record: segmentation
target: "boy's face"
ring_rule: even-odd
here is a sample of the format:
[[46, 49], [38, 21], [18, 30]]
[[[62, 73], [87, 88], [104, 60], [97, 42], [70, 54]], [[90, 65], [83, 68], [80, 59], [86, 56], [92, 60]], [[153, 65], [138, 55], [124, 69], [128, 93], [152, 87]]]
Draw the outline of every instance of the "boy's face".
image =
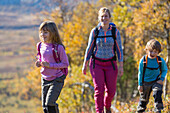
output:
[[154, 49], [155, 50], [146, 50], [148, 57], [152, 59], [156, 58], [156, 56], [160, 53], [158, 51]]

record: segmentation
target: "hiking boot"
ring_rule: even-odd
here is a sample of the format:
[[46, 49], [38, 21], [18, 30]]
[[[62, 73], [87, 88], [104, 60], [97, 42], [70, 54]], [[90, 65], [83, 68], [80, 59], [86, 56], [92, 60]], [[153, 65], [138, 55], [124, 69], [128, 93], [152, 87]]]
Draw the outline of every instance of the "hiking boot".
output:
[[111, 109], [106, 109], [106, 113], [111, 113]]

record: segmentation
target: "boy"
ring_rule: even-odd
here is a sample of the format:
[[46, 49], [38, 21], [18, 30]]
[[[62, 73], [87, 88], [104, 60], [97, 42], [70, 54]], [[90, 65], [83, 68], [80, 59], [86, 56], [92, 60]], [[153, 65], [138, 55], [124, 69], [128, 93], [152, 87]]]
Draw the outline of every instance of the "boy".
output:
[[152, 90], [155, 104], [155, 112], [157, 113], [161, 113], [161, 111], [163, 108], [163, 104], [161, 94], [162, 96], [162, 92], [163, 82], [168, 70], [164, 59], [158, 56], [158, 55], [161, 51], [161, 45], [157, 40], [153, 39], [149, 41], [148, 41], [145, 48], [146, 54], [140, 61], [138, 75], [138, 89], [140, 94], [140, 98], [139, 103], [137, 108], [137, 112], [140, 113], [144, 112], [149, 101], [149, 97]]

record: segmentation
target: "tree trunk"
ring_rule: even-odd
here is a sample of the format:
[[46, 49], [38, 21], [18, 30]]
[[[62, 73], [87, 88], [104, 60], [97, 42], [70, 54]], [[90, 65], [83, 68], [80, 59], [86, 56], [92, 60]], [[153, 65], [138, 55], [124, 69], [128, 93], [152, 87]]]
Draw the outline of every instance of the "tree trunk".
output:
[[[164, 28], [166, 35], [165, 40], [166, 38], [167, 44], [167, 54], [166, 63], [169, 70], [169, 65], [170, 61], [169, 63], [170, 53], [170, 45], [169, 34], [169, 30], [166, 25], [166, 23], [165, 21]], [[163, 94], [164, 98], [165, 98], [168, 92], [168, 87], [169, 83], [167, 79], [168, 73], [167, 74], [165, 78], [164, 87], [163, 89], [164, 95]]]

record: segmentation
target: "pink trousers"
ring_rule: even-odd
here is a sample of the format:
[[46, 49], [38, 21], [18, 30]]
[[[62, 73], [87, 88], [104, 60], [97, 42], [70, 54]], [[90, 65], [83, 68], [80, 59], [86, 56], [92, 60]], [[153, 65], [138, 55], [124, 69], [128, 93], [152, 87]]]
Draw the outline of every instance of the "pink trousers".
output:
[[97, 60], [95, 60], [95, 68], [93, 68], [93, 59], [91, 59], [90, 62], [90, 71], [93, 79], [94, 89], [95, 87], [95, 92], [94, 96], [95, 102], [96, 113], [103, 113], [104, 109], [104, 105], [106, 109], [109, 109], [111, 107], [111, 103], [115, 94], [116, 90], [117, 75], [118, 73], [117, 62], [115, 61], [113, 61], [115, 67], [115, 71], [113, 68], [111, 61], [105, 62], [101, 62]]

